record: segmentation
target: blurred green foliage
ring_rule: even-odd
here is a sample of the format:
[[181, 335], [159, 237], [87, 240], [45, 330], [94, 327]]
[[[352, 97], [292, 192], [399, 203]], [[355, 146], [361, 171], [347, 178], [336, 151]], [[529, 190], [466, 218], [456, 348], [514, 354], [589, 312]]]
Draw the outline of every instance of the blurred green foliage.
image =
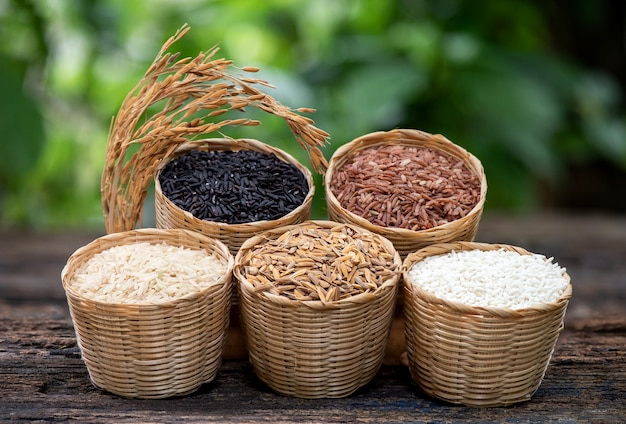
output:
[[[318, 111], [310, 117], [333, 137], [325, 152], [329, 158], [337, 146], [369, 132], [394, 128], [415, 128], [446, 135], [482, 160], [489, 183], [487, 208], [520, 211], [538, 208], [540, 186], [558, 186], [567, 176], [568, 165], [600, 157], [626, 169], [626, 124], [623, 91], [613, 77], [560, 56], [550, 43], [550, 24], [536, 1], [518, 2], [511, 0], [472, 2], [461, 1], [299, 0], [178, 1], [172, 0], [94, 0], [42, 2], [31, 0], [0, 0], [0, 128], [0, 226], [40, 228], [102, 226], [99, 186], [109, 124], [127, 93], [139, 80], [165, 40], [186, 22], [192, 29], [174, 48], [189, 57], [219, 44], [220, 54], [240, 66], [260, 66], [259, 76], [277, 87], [269, 93], [290, 107], [313, 107]], [[262, 127], [231, 129], [226, 135], [252, 137], [289, 151], [306, 165], [308, 161], [281, 120], [261, 115]], [[324, 217], [324, 200], [319, 176], [313, 217]], [[578, 1], [567, 4], [592, 8], [603, 3]]]

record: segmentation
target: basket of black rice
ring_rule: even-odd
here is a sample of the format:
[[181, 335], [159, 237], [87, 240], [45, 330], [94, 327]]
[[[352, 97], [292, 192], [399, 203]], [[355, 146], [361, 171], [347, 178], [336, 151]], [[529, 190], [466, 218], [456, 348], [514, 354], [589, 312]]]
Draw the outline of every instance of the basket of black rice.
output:
[[286, 152], [254, 139], [233, 139], [223, 138], [187, 143], [180, 146], [170, 160], [164, 162], [155, 179], [156, 226], [160, 228], [184, 228], [191, 229], [220, 240], [227, 245], [234, 256], [247, 239], [267, 229], [296, 224], [309, 219], [315, 188], [311, 172]]

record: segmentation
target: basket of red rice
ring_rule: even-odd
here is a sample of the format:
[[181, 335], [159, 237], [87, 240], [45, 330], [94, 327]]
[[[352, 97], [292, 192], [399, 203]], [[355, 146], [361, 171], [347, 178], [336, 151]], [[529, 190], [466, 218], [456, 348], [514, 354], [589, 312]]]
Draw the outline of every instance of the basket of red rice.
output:
[[397, 129], [386, 132], [380, 131], [359, 137], [337, 149], [330, 159], [324, 182], [329, 220], [352, 223], [382, 235], [391, 240], [402, 257], [422, 247], [438, 242], [474, 240], [486, 198], [487, 183], [481, 162], [466, 150], [442, 136], [411, 129]]

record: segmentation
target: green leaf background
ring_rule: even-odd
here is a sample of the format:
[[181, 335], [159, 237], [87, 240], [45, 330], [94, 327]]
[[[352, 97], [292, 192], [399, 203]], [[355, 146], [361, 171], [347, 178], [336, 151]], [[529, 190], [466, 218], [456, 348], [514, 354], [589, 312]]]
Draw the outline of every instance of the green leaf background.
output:
[[[129, 90], [136, 84], [165, 40], [186, 22], [192, 29], [174, 48], [189, 57], [219, 44], [221, 56], [234, 60], [236, 66], [260, 66], [260, 75], [277, 87], [269, 93], [291, 107], [313, 107], [315, 124], [331, 134], [331, 144], [324, 150], [328, 158], [342, 144], [369, 132], [402, 127], [443, 134], [476, 155], [484, 164], [489, 184], [487, 211], [536, 211], [548, 207], [543, 200], [546, 190], [556, 193], [567, 185], [572, 168], [599, 162], [623, 172], [626, 168], [626, 121], [624, 80], [619, 77], [626, 55], [615, 40], [626, 39], [618, 7], [609, 1], [588, 2], [580, 0], [569, 1], [567, 13], [560, 13], [556, 0], [519, 2], [511, 0], [475, 2], [448, 0], [438, 2], [358, 0], [179, 1], [166, 0], [51, 2], [8, 0], [0, 3], [0, 131], [0, 228], [103, 228], [99, 186], [109, 124]], [[282, 120], [250, 113], [263, 121], [261, 127], [228, 129], [227, 135], [253, 137], [282, 148], [309, 165]], [[321, 177], [317, 176], [313, 218], [326, 217]], [[601, 50], [611, 69], [595, 66], [575, 53]], [[564, 44], [564, 34], [582, 41], [593, 36], [602, 42], [589, 47]], [[567, 25], [576, 28], [576, 33], [561, 30]]]

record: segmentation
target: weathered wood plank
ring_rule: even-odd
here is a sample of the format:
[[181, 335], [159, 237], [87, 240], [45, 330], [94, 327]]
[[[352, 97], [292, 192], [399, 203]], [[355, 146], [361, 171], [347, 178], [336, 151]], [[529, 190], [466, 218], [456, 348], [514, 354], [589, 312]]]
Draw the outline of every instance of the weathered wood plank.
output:
[[164, 400], [127, 400], [101, 391], [92, 386], [76, 345], [71, 322], [66, 318], [42, 320], [35, 317], [11, 317], [1, 319], [0, 324], [4, 331], [0, 343], [0, 378], [3, 382], [1, 390], [0, 410], [5, 418], [37, 421], [78, 419], [82, 422], [97, 422], [105, 419], [120, 422], [170, 422], [174, 416], [180, 421], [219, 421], [244, 422], [257, 419], [269, 421], [380, 422], [432, 421], [445, 422], [548, 422], [554, 419], [563, 422], [613, 421], [626, 416], [626, 370], [622, 364], [626, 353], [626, 321], [621, 317], [591, 322], [567, 330], [562, 334], [550, 367], [540, 388], [531, 401], [506, 408], [468, 408], [447, 405], [427, 397], [411, 381], [405, 367], [384, 367], [373, 382], [348, 398], [331, 400], [303, 400], [276, 395], [255, 377], [250, 365], [244, 361], [228, 361], [223, 364], [215, 381], [204, 386], [195, 394], [181, 398]]
[[60, 280], [60, 272], [68, 256], [77, 248], [92, 240], [98, 235], [79, 233], [32, 234], [0, 233], [0, 421], [17, 420], [37, 422], [61, 421], [98, 422], [240, 422], [261, 421], [284, 422], [582, 422], [623, 422], [626, 415], [626, 266], [626, 217], [548, 216], [534, 217], [484, 216], [477, 240], [513, 244], [556, 258], [571, 274], [574, 292], [566, 317], [566, 325], [542, 385], [531, 401], [506, 408], [481, 409], [447, 405], [425, 396], [411, 380], [406, 367], [385, 365], [374, 381], [348, 398], [331, 400], [303, 400], [276, 395], [257, 379], [247, 361], [226, 361], [214, 381], [187, 397], [152, 401], [123, 399], [96, 389], [90, 382], [86, 368], [80, 357]]

